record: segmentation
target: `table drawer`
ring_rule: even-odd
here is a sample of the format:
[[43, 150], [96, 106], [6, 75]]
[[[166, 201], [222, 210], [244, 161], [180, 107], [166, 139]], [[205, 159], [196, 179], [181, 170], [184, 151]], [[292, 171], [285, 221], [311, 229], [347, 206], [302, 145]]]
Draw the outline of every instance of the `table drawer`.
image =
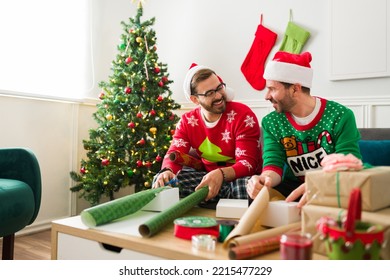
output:
[[57, 257], [58, 260], [132, 260], [130, 259], [139, 260], [153, 260], [162, 259], [162, 258], [155, 256], [127, 249], [118, 248], [109, 244], [103, 244], [95, 241], [82, 238], [58, 232]]

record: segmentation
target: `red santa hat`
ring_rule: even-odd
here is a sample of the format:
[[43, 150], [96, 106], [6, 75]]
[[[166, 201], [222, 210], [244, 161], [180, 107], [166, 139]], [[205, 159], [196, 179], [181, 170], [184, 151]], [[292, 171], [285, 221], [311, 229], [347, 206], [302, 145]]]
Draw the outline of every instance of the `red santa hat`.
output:
[[313, 71], [310, 65], [312, 58], [311, 54], [309, 52], [305, 52], [301, 54], [294, 54], [286, 52], [280, 51], [275, 54], [275, 55], [272, 61], [268, 62], [263, 75], [264, 79], [295, 84], [300, 84], [304, 87], [311, 88], [312, 85]]
[[[192, 63], [192, 64], [189, 69], [184, 80], [183, 87], [184, 92], [186, 97], [188, 101], [192, 101], [190, 100], [191, 92], [191, 82], [194, 75], [199, 71], [205, 69], [211, 69], [208, 67], [195, 64], [197, 63]], [[226, 100], [231, 102], [234, 98], [234, 92], [232, 88], [226, 87]], [[217, 76], [221, 83], [224, 81], [217, 75]]]

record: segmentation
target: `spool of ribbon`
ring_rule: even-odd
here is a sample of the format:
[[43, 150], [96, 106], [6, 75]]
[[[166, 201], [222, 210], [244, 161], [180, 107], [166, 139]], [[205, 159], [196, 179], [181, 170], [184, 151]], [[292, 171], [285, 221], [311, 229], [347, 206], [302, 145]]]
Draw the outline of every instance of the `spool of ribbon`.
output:
[[200, 250], [213, 251], [215, 250], [216, 242], [216, 237], [212, 235], [206, 235], [202, 234], [200, 235], [196, 235], [192, 236], [192, 248], [195, 250]]
[[210, 235], [215, 236], [217, 239], [219, 235], [219, 226], [216, 220], [212, 218], [207, 217], [195, 216], [188, 217], [184, 217], [178, 218], [174, 220], [174, 236], [184, 239], [191, 240], [192, 236], [199, 235]]
[[230, 220], [217, 220], [217, 222], [219, 225], [219, 236], [218, 241], [223, 243], [226, 238], [238, 223], [238, 221]]

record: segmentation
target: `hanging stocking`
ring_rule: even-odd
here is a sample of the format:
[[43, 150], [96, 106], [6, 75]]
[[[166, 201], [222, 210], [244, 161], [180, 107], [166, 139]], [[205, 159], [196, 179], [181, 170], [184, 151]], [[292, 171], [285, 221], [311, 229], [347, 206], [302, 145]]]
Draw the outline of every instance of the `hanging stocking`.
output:
[[241, 70], [244, 75], [246, 79], [251, 85], [254, 89], [259, 90], [264, 89], [265, 85], [265, 81], [263, 77], [264, 67], [265, 62], [270, 52], [276, 41], [277, 34], [270, 30], [266, 28], [262, 25], [262, 14], [261, 16], [260, 26], [259, 24], [255, 34], [255, 38], [249, 51], [241, 67]]
[[301, 27], [297, 25], [292, 22], [292, 12], [290, 9], [290, 20], [288, 23], [282, 43], [279, 51], [283, 51], [295, 54], [300, 54], [304, 45], [308, 39], [310, 35], [310, 33]]

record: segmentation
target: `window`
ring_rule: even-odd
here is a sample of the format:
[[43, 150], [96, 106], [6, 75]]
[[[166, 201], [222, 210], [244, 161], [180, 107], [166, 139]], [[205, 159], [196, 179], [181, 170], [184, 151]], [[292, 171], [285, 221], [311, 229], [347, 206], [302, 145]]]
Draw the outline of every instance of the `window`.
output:
[[0, 0], [0, 93], [6, 93], [69, 99], [81, 99], [92, 85], [89, 43], [89, 0]]

